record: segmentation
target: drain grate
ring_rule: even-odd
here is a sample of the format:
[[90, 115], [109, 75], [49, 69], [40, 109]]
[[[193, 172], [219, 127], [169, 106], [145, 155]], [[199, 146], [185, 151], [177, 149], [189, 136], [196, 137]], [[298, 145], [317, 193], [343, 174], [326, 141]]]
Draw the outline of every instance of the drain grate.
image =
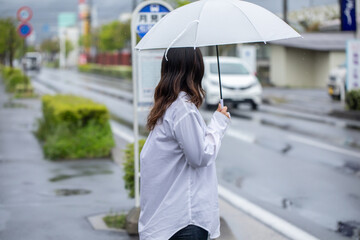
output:
[[55, 194], [58, 196], [63, 196], [80, 195], [85, 195], [91, 193], [91, 191], [90, 190], [82, 189], [55, 189]]

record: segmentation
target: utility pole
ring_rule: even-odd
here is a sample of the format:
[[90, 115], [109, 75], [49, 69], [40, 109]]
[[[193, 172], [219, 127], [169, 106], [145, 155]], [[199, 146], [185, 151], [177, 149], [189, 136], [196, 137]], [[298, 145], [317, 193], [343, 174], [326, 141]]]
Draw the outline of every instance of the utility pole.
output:
[[287, 0], [283, 0], [283, 19], [287, 24], [288, 22], [287, 16], [288, 10], [288, 2]]

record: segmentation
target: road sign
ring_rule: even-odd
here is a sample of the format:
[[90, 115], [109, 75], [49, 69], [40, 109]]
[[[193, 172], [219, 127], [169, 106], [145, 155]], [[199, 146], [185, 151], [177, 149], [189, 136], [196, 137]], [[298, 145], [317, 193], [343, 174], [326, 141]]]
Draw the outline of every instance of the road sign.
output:
[[22, 23], [18, 26], [17, 30], [20, 36], [24, 38], [25, 38], [30, 35], [32, 31], [32, 27], [30, 23]]
[[346, 57], [347, 74], [346, 85], [347, 91], [360, 88], [360, 40], [350, 40], [347, 42]]
[[356, 19], [356, 1], [354, 0], [341, 0], [340, 3], [340, 7], [341, 13], [340, 11], [341, 21], [341, 30], [344, 31], [356, 31], [357, 26]]
[[17, 16], [18, 20], [22, 22], [26, 22], [30, 20], [32, 17], [33, 13], [31, 9], [32, 8], [26, 7], [28, 6], [24, 6], [20, 8], [19, 8], [17, 12]]
[[58, 26], [59, 28], [64, 27], [69, 27], [76, 26], [76, 17], [77, 17], [76, 13], [72, 12], [62, 12], [58, 14]]
[[138, 13], [137, 24], [136, 31], [140, 38], [144, 37], [145, 35], [151, 28], [154, 25], [163, 17], [168, 13], [171, 11], [168, 7], [163, 4], [156, 3], [154, 4], [148, 4], [143, 7]]

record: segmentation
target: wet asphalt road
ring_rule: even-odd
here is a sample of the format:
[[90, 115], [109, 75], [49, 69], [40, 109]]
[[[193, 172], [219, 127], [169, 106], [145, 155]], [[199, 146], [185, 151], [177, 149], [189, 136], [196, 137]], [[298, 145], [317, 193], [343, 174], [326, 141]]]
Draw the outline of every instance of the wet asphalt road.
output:
[[[343, 127], [347, 124], [342, 120], [327, 117], [322, 114], [316, 116], [313, 110], [306, 114], [312, 118], [301, 118], [302, 111], [292, 110], [294, 114], [281, 114], [272, 110], [273, 106], [264, 106], [257, 112], [251, 112], [247, 106], [241, 106], [240, 109], [232, 109], [232, 123], [224, 138], [217, 162], [219, 183], [237, 194], [282, 217], [297, 226], [322, 239], [351, 239], [337, 232], [339, 221], [347, 223], [355, 220], [355, 225], [360, 223], [360, 131]], [[45, 86], [57, 92], [78, 94], [106, 104], [113, 115], [123, 119], [128, 122], [132, 122], [131, 84], [104, 77], [82, 74], [72, 71], [43, 69], [40, 74], [33, 78], [34, 84]], [[308, 103], [310, 108], [317, 95], [315, 91], [303, 98], [300, 104], [295, 102], [304, 109]], [[322, 94], [316, 104], [316, 109], [324, 109], [328, 108], [329, 103]], [[202, 109], [203, 116], [207, 121], [211, 116], [212, 112]], [[144, 125], [147, 111], [141, 111], [140, 116], [140, 122]]]

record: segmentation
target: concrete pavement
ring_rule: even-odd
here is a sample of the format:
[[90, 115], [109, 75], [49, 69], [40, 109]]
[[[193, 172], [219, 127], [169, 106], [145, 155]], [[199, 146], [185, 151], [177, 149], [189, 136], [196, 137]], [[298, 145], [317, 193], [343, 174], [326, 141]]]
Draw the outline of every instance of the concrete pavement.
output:
[[122, 169], [110, 159], [87, 159], [53, 162], [44, 158], [41, 147], [32, 132], [36, 127], [36, 118], [41, 116], [39, 99], [15, 100], [10, 100], [8, 95], [4, 93], [4, 87], [0, 83], [0, 231], [0, 239], [9, 240], [47, 240], [51, 239], [92, 240], [134, 240], [138, 237], [129, 237], [126, 232], [106, 231], [95, 231], [88, 220], [89, 216], [113, 212], [127, 212], [133, 207], [133, 200], [128, 198], [123, 186]]

